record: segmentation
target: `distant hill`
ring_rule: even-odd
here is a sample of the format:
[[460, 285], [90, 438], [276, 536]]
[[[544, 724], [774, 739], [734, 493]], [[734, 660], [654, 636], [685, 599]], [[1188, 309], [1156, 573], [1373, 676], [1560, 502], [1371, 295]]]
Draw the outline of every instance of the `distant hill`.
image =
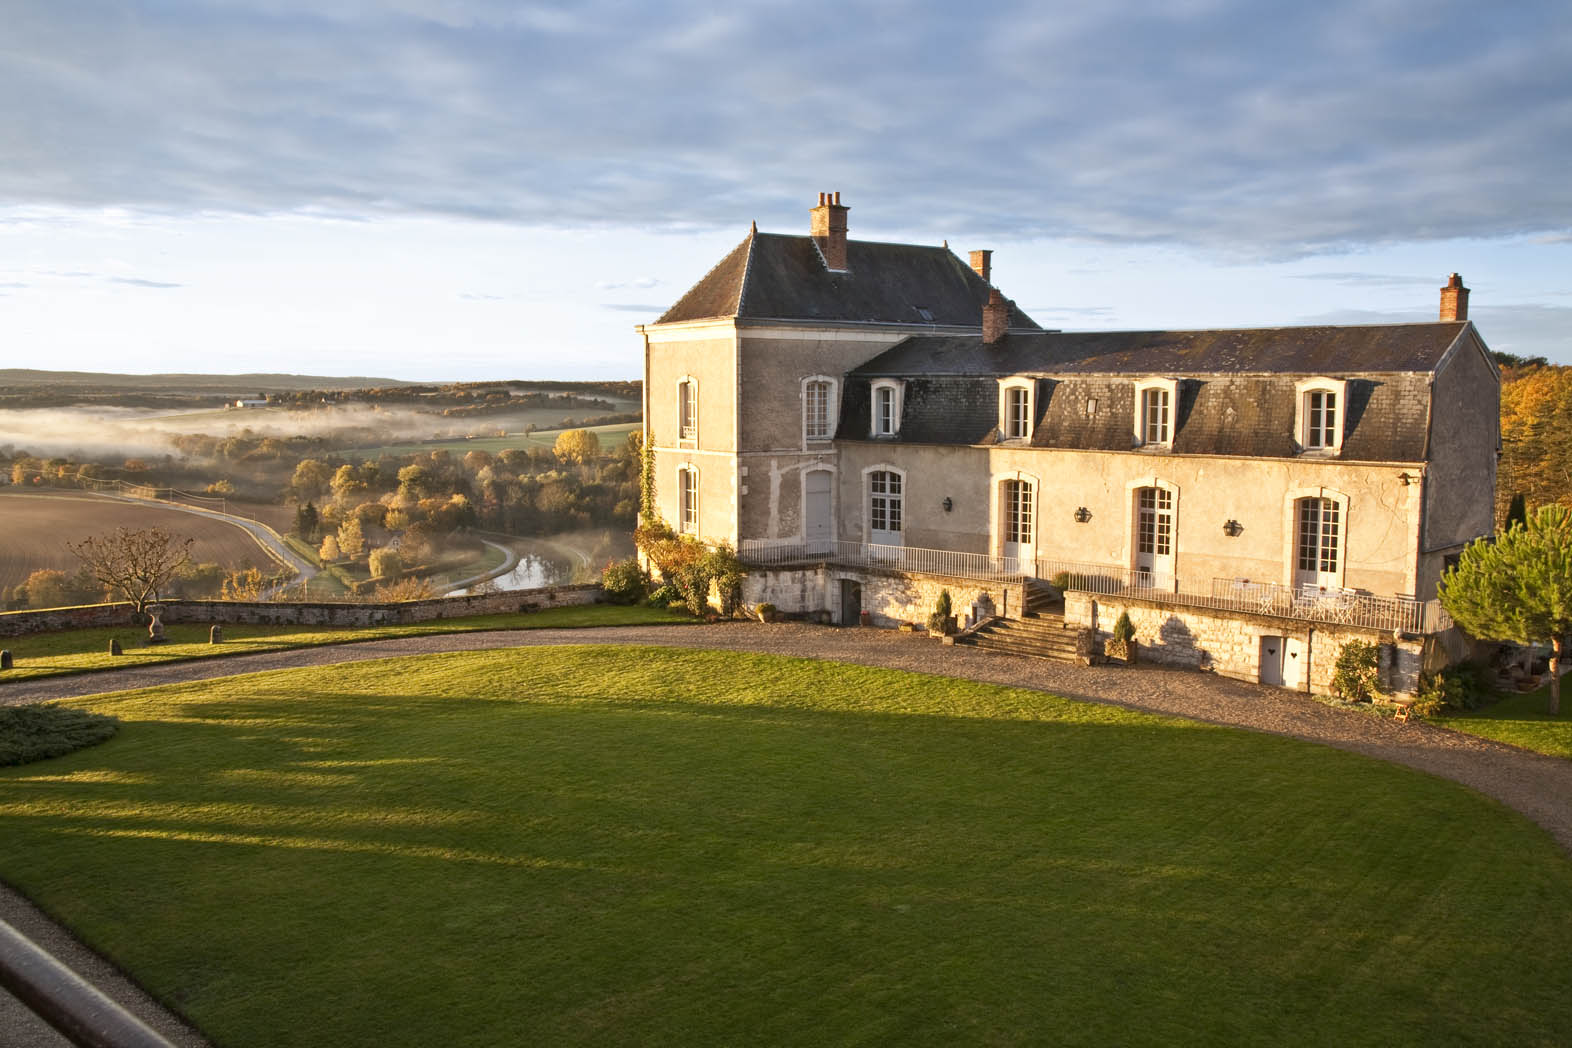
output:
[[149, 393], [250, 394], [307, 390], [343, 390], [407, 386], [420, 384], [395, 379], [363, 376], [335, 377], [266, 373], [230, 375], [177, 373], [142, 375], [4, 368], [0, 372], [0, 388], [69, 391], [75, 393], [105, 393], [128, 392]]

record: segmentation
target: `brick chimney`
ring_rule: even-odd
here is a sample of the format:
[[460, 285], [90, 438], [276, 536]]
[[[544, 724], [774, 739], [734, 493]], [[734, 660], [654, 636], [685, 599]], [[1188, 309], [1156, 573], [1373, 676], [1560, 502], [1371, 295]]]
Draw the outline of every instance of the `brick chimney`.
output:
[[1012, 303], [995, 288], [990, 290], [990, 296], [983, 309], [982, 328], [982, 337], [985, 344], [995, 344], [1002, 340], [1007, 332]]
[[1469, 289], [1465, 287], [1459, 274], [1453, 272], [1447, 284], [1441, 288], [1439, 320], [1443, 322], [1464, 321], [1468, 319], [1468, 305]]
[[982, 278], [985, 283], [991, 283], [991, 250], [972, 250], [970, 254], [970, 266]]
[[828, 269], [835, 271], [847, 271], [847, 213], [849, 208], [840, 204], [840, 192], [820, 193], [818, 205], [810, 210], [811, 219], [810, 234], [816, 242], [825, 260]]

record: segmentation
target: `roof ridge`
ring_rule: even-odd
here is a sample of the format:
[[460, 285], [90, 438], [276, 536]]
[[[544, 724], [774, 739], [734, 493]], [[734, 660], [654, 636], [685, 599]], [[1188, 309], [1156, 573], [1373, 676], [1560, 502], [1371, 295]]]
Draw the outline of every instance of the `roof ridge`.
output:
[[756, 221], [751, 227], [745, 242], [747, 246], [747, 252], [743, 267], [743, 271], [739, 284], [733, 315], [740, 318], [743, 314], [743, 306], [747, 291], [748, 282], [752, 268], [755, 241], [758, 234]]

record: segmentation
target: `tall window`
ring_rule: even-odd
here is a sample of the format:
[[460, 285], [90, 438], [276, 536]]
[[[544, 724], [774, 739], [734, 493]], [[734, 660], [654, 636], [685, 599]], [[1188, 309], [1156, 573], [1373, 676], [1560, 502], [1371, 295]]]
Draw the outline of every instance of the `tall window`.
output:
[[896, 405], [896, 389], [891, 386], [879, 386], [874, 389], [874, 431], [876, 435], [893, 435], [896, 431], [897, 410]]
[[1170, 395], [1168, 390], [1160, 388], [1147, 388], [1142, 391], [1142, 422], [1143, 444], [1164, 444], [1169, 442], [1170, 422]]
[[832, 433], [831, 421], [833, 384], [827, 379], [811, 379], [806, 382], [804, 388], [804, 428], [805, 438], [809, 440], [829, 440]]
[[685, 379], [678, 384], [679, 414], [679, 439], [696, 440], [698, 406], [697, 397], [697, 383], [691, 379]]
[[1143, 555], [1157, 557], [1166, 557], [1172, 554], [1173, 496], [1171, 491], [1160, 488], [1143, 488], [1139, 490], [1137, 529], [1137, 553]]
[[1029, 548], [1033, 541], [1033, 486], [1030, 481], [1014, 479], [1004, 481], [1003, 490], [1005, 516], [1004, 540], [1008, 554], [1016, 552], [1008, 548], [1010, 544]]
[[680, 531], [689, 534], [696, 534], [698, 530], [698, 470], [691, 465], [678, 468], [679, 510]]
[[869, 520], [874, 542], [881, 542], [881, 532], [886, 541], [891, 534], [902, 532], [902, 476], [897, 472], [878, 470], [869, 474]]
[[1338, 570], [1340, 546], [1340, 508], [1338, 502], [1325, 498], [1307, 498], [1299, 500], [1298, 525], [1298, 548], [1297, 567], [1302, 579], [1312, 573], [1322, 576], [1335, 576]]
[[1027, 388], [1019, 386], [1007, 387], [1005, 394], [1005, 415], [1004, 434], [1007, 439], [1022, 439], [1031, 436], [1031, 417], [1030, 392]]
[[1328, 449], [1336, 446], [1337, 396], [1334, 391], [1316, 390], [1306, 394], [1305, 413], [1306, 422], [1304, 446], [1309, 449]]

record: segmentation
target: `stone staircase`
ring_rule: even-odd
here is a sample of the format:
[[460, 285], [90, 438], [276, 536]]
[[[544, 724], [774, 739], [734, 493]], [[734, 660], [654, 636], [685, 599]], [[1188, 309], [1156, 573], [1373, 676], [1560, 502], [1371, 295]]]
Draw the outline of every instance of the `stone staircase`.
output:
[[1077, 630], [1065, 627], [1062, 602], [1044, 582], [1030, 579], [1026, 585], [1026, 608], [1020, 619], [999, 618], [971, 634], [965, 641], [981, 648], [1066, 662], [1077, 662]]

